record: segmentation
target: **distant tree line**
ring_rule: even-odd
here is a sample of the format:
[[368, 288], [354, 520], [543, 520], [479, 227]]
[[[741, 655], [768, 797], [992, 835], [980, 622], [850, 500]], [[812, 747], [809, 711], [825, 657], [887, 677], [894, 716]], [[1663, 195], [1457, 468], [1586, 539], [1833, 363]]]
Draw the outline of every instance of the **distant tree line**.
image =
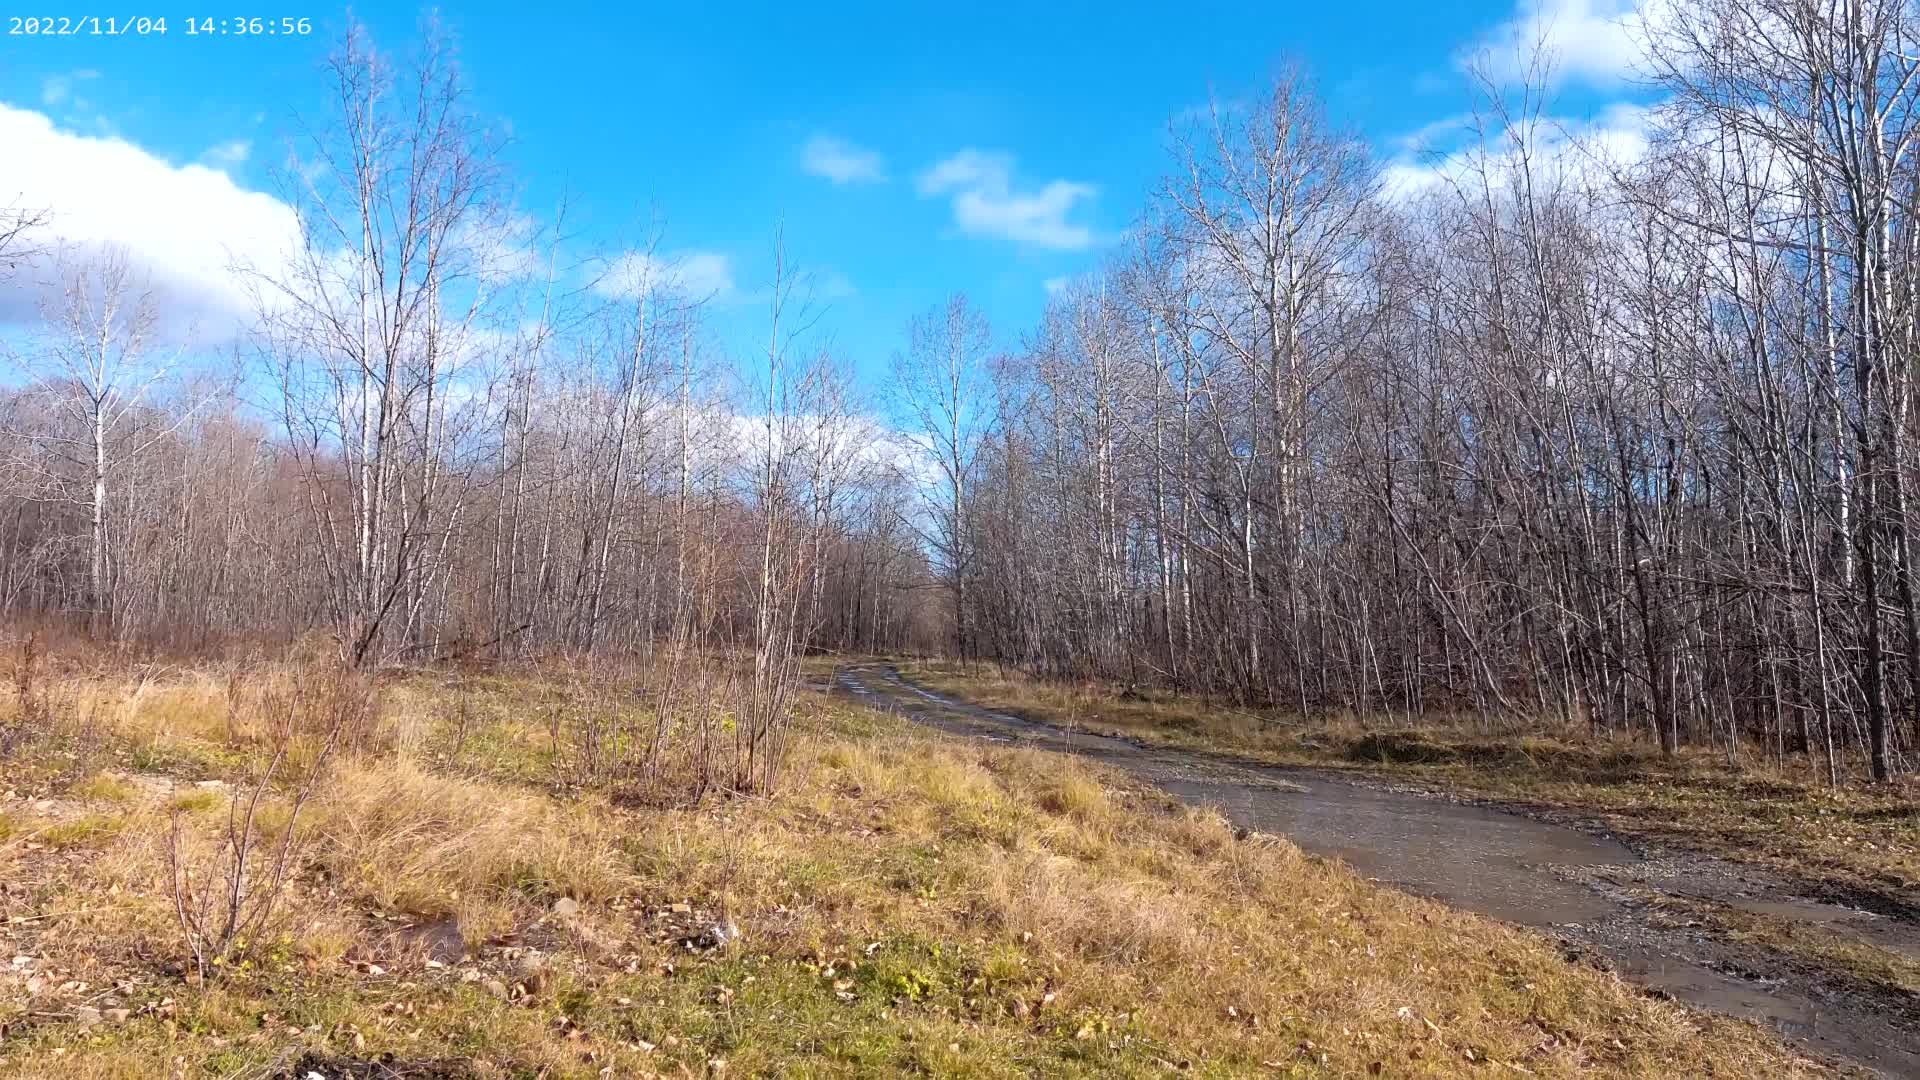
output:
[[648, 254], [562, 265], [566, 246], [511, 212], [495, 136], [470, 111], [445, 38], [432, 30], [409, 59], [376, 52], [355, 29], [329, 58], [332, 112], [312, 125], [285, 194], [300, 220], [296, 248], [274, 265], [235, 268], [256, 310], [229, 372], [172, 342], [165, 312], [121, 253], [56, 245], [59, 207], [0, 210], [0, 273], [45, 277], [43, 326], [11, 350], [9, 378], [0, 378], [0, 614], [75, 619], [104, 639], [197, 651], [329, 632], [354, 666], [566, 652], [760, 649], [757, 679], [807, 647], [890, 651], [939, 641], [939, 619], [892, 437], [865, 419], [845, 359], [805, 344], [821, 312], [776, 240], [771, 284], [740, 317], [757, 321], [764, 352], [724, 359], [708, 330], [715, 298], [693, 294], [671, 261]]
[[40, 210], [0, 210], [0, 274], [60, 268], [44, 327], [0, 397], [0, 613], [81, 617], [101, 636], [193, 646], [326, 629], [356, 665], [461, 656], [725, 646], [753, 651], [755, 671], [781, 680], [797, 650], [942, 648], [1051, 675], [1170, 687], [1302, 713], [1558, 717], [1660, 741], [1811, 754], [1836, 777], [1854, 760], [1882, 779], [1909, 765], [1920, 733], [1920, 602], [1915, 599], [1920, 251], [1920, 24], [1907, 1], [1692, 0], [1645, 19], [1651, 92], [1643, 145], [1613, 146], [1561, 129], [1539, 90], [1484, 80], [1469, 142], [1411, 182], [1329, 119], [1304, 76], [1285, 72], [1261, 95], [1175, 124], [1166, 176], [1110, 264], [1060, 290], [1019, 349], [997, 352], [983, 316], [959, 295], [912, 322], [888, 389], [895, 434], [872, 423], [842, 360], [804, 345], [819, 314], [776, 243], [760, 353], [723, 364], [705, 332], [714, 308], [651, 254], [608, 266], [583, 289], [557, 235], [532, 236], [511, 210], [493, 136], [469, 111], [439, 39], [399, 65], [350, 34], [330, 65], [335, 104], [286, 187], [302, 227], [292, 258], [241, 272], [257, 301], [237, 380], [169, 355], [141, 285], [112, 254], [32, 251]]
[[928, 545], [956, 610], [954, 648], [1045, 674], [1175, 687], [1311, 713], [1567, 716], [1602, 731], [1646, 731], [1668, 750], [1686, 742], [1811, 753], [1837, 775], [1849, 755], [1882, 779], [1910, 764], [1920, 732], [1920, 613], [1915, 523], [1920, 197], [1920, 23], [1904, 1], [1693, 0], [1649, 14], [1647, 145], [1616, 153], [1559, 127], [1538, 91], [1485, 81], [1469, 145], [1436, 161], [1421, 184], [1387, 176], [1368, 146], [1331, 123], [1303, 77], [1285, 73], [1259, 98], [1175, 125], [1167, 178], [1147, 204], [1127, 250], [1059, 295], [1016, 355], [991, 357], [961, 301], [916, 332], [896, 387], [941, 460]]

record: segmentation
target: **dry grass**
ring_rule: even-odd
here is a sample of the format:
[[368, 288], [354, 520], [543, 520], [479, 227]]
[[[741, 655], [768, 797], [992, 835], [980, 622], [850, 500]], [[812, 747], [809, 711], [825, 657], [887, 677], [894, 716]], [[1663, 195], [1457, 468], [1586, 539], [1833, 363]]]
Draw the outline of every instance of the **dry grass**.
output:
[[[483, 717], [456, 761], [434, 681], [418, 678], [382, 691], [428, 729], [407, 740], [385, 733], [344, 763], [301, 820], [301, 863], [279, 942], [206, 986], [184, 981], [164, 890], [164, 821], [176, 806], [203, 839], [225, 822], [224, 801], [189, 775], [97, 773], [62, 779], [0, 806], [15, 852], [0, 899], [0, 955], [27, 959], [0, 969], [0, 1076], [268, 1075], [306, 1053], [453, 1063], [469, 1076], [699, 1075], [724, 1062], [729, 1075], [1159, 1075], [1440, 1076], [1461, 1074], [1794, 1076], [1819, 1074], [1766, 1033], [1643, 996], [1610, 975], [1566, 963], [1545, 941], [1371, 885], [1276, 838], [1236, 839], [1227, 824], [1072, 759], [939, 739], [869, 711], [809, 697], [789, 784], [778, 795], [643, 812], [537, 784], [540, 712], [552, 682], [491, 676], [470, 690]], [[222, 681], [184, 672], [114, 711], [122, 757], [163, 730], [187, 761], [245, 753], [246, 739], [225, 730]], [[88, 843], [46, 844], [48, 827], [90, 833]], [[85, 1009], [129, 1010], [90, 1026]], [[709, 949], [715, 925], [732, 940]], [[432, 946], [451, 927], [451, 953]]]
[[958, 697], [1053, 724], [1118, 735], [1153, 744], [1224, 753], [1277, 764], [1366, 771], [1457, 792], [1566, 809], [1599, 818], [1615, 831], [1691, 846], [1795, 874], [1900, 894], [1920, 890], [1920, 778], [1910, 777], [1894, 784], [1825, 786], [1812, 762], [1801, 759], [1780, 763], [1756, 756], [1731, 767], [1720, 752], [1691, 747], [1668, 759], [1642, 739], [1597, 737], [1563, 724], [1514, 725], [1489, 735], [1472, 724], [1430, 720], [1412, 726], [1399, 719], [1369, 725], [1349, 715], [1303, 723], [1161, 692], [1125, 697], [1099, 684], [1055, 685], [984, 667], [920, 661], [901, 665], [915, 682]]
[[360, 761], [343, 768], [313, 809], [312, 831], [318, 836], [308, 858], [358, 904], [424, 918], [453, 917], [476, 942], [516, 920], [501, 910], [517, 899], [523, 920], [557, 897], [597, 903], [631, 892], [637, 882], [616, 847], [611, 816], [596, 805], [562, 806], [541, 795], [438, 774], [403, 760]]

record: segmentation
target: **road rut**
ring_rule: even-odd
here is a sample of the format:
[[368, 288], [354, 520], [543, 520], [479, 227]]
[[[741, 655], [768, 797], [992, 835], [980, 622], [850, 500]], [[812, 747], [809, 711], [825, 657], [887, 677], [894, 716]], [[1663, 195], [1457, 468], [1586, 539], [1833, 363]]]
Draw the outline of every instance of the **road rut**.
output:
[[1920, 1001], [1895, 989], [1863, 988], [1840, 973], [1808, 968], [1805, 963], [1655, 915], [1657, 899], [1668, 897], [1715, 902], [1787, 918], [1920, 956], [1920, 926], [1796, 894], [1791, 884], [1749, 867], [1687, 852], [1646, 856], [1616, 838], [1511, 812], [1357, 781], [1309, 769], [1282, 768], [1064, 729], [964, 702], [915, 685], [888, 664], [862, 664], [836, 673], [835, 689], [944, 732], [1080, 755], [1120, 768], [1192, 804], [1214, 806], [1239, 827], [1285, 835], [1309, 851], [1341, 859], [1361, 874], [1407, 891], [1548, 934], [1572, 952], [1601, 958], [1624, 978], [1700, 1007], [1765, 1023], [1816, 1055], [1885, 1076], [1920, 1078]]

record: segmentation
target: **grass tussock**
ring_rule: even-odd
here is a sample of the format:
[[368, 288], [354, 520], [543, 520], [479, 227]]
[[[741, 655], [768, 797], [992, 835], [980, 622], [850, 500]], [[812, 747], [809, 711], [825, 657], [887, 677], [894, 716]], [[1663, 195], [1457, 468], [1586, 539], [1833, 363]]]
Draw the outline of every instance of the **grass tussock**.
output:
[[122, 832], [129, 822], [123, 816], [112, 814], [90, 814], [60, 822], [43, 829], [39, 834], [41, 841], [50, 847], [58, 850], [99, 847], [104, 845]]
[[125, 777], [108, 772], [96, 772], [70, 788], [70, 795], [75, 798], [94, 802], [123, 803], [131, 801], [137, 797], [139, 789]]
[[[482, 675], [459, 687], [465, 704], [449, 709], [440, 675], [381, 685], [383, 735], [340, 757], [298, 820], [295, 873], [265, 943], [203, 981], [189, 977], [165, 887], [168, 822], [178, 821], [188, 844], [217, 844], [229, 822], [227, 790], [173, 770], [141, 770], [129, 760], [162, 726], [187, 761], [259, 753], [224, 723], [225, 680], [181, 672], [174, 684], [124, 689], [106, 745], [116, 771], [95, 770], [0, 806], [0, 852], [13, 851], [0, 901], [0, 953], [23, 959], [0, 971], [0, 1076], [273, 1075], [274, 1062], [378, 1060], [460, 1076], [835, 1075], [1097, 1076], [1386, 1075], [1798, 1076], [1821, 1072], [1757, 1029], [1642, 996], [1610, 975], [1567, 963], [1544, 941], [1371, 885], [1276, 838], [1236, 838], [1227, 823], [1073, 759], [941, 739], [869, 710], [806, 697], [785, 784], [773, 796], [711, 797], [695, 805], [644, 808], [554, 783], [539, 733], [558, 683], [539, 675]], [[281, 790], [260, 811], [259, 829], [276, 830], [288, 810]], [[393, 710], [421, 729], [398, 738]]]
[[634, 881], [613, 841], [609, 818], [592, 804], [565, 807], [539, 794], [436, 773], [408, 761], [357, 761], [342, 768], [314, 808], [310, 828], [318, 838], [309, 858], [354, 899], [384, 909], [425, 917], [454, 916], [467, 923], [496, 904], [514, 899], [541, 906], [561, 897], [596, 903], [631, 891]]

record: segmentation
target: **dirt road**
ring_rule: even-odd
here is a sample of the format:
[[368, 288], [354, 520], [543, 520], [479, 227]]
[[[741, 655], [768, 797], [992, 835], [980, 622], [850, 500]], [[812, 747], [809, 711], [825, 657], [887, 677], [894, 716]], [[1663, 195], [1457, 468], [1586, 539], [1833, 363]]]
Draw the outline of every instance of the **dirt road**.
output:
[[1859, 911], [1798, 894], [1792, 885], [1751, 867], [1685, 852], [1642, 853], [1611, 837], [1511, 812], [1380, 786], [1310, 770], [1287, 769], [1066, 730], [962, 702], [914, 685], [888, 665], [865, 663], [838, 672], [835, 689], [950, 733], [1079, 754], [1121, 768], [1191, 803], [1216, 806], [1239, 827], [1285, 835], [1312, 852], [1340, 858], [1360, 873], [1408, 891], [1550, 934], [1570, 951], [1602, 960], [1627, 979], [1698, 1006], [1767, 1023], [1821, 1056], [1887, 1076], [1920, 1077], [1920, 1002], [1907, 993], [1724, 936], [1672, 914], [1668, 901], [1721, 903], [1920, 957], [1920, 926], [1896, 916]]

